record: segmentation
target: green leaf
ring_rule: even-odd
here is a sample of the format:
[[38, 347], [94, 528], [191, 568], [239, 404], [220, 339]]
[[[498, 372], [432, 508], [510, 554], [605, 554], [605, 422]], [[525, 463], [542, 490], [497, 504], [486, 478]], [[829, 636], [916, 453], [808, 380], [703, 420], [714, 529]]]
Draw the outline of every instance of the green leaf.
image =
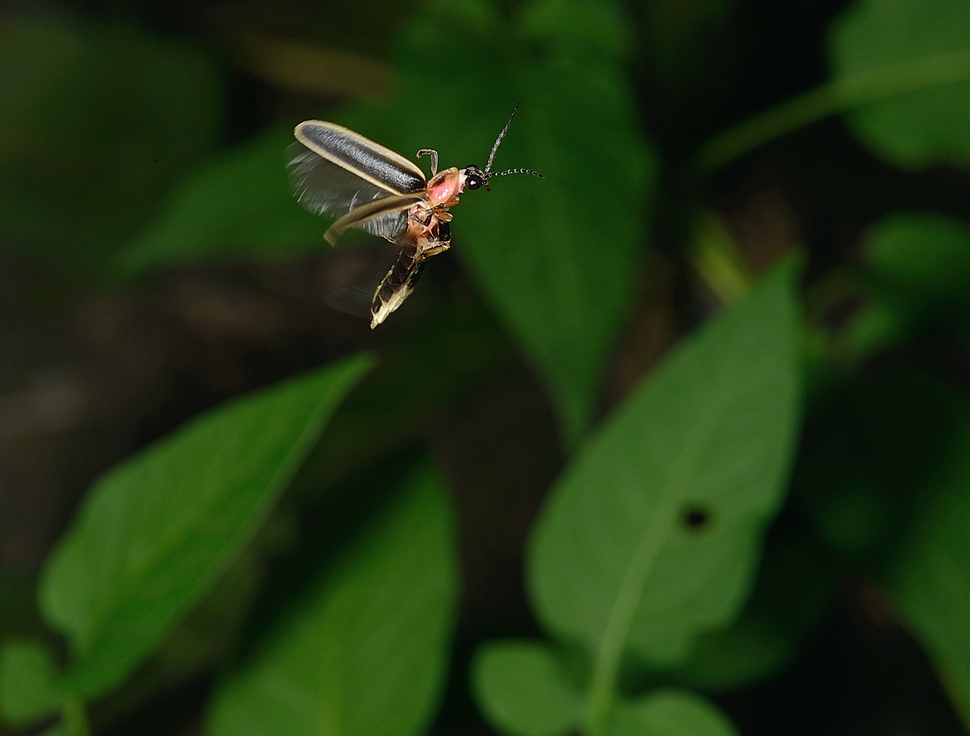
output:
[[15, 727], [27, 727], [56, 714], [61, 707], [62, 697], [56, 665], [48, 648], [38, 642], [27, 640], [13, 640], [5, 643], [0, 654], [0, 714], [6, 723]]
[[550, 646], [538, 642], [508, 641], [487, 644], [478, 651], [473, 666], [473, 688], [480, 707], [491, 724], [499, 730], [512, 736], [558, 736], [581, 724], [583, 719], [583, 704], [580, 695], [564, 676], [561, 666]]
[[206, 413], [113, 470], [95, 484], [73, 525], [50, 558], [41, 580], [40, 603], [45, 619], [69, 638], [74, 662], [67, 676], [67, 687], [86, 698], [99, 694], [117, 684], [171, 632], [183, 615], [216, 582], [255, 533], [340, 401], [371, 365], [369, 356], [356, 356]]
[[212, 148], [222, 113], [221, 80], [213, 61], [197, 49], [158, 37], [126, 22], [95, 23], [65, 14], [39, 12], [5, 17], [0, 33], [0, 209], [0, 241], [29, 253], [53, 252], [74, 262], [97, 263], [139, 228], [171, 185]]
[[966, 296], [970, 281], [970, 226], [961, 221], [935, 214], [914, 212], [893, 214], [877, 222], [865, 236], [868, 261], [876, 274], [888, 283], [923, 295], [948, 296]]
[[[454, 211], [454, 250], [469, 266], [472, 274], [549, 389], [557, 406], [563, 438], [572, 446], [589, 426], [603, 368], [632, 302], [638, 252], [644, 241], [644, 221], [653, 197], [659, 165], [640, 131], [633, 94], [622, 59], [626, 36], [616, 6], [610, 2], [583, 3], [551, 0], [527, 4], [513, 21], [502, 20], [477, 5], [439, 2], [416, 18], [400, 60], [402, 100], [387, 117], [396, 121], [387, 141], [405, 152], [420, 146], [438, 147], [444, 165], [485, 164], [489, 150], [517, 101], [522, 105], [496, 156], [495, 168], [525, 167], [543, 172], [544, 180], [521, 174], [491, 181], [492, 191], [468, 192]], [[488, 54], [451, 55], [447, 64], [428, 65], [427, 49], [443, 38], [462, 38], [466, 48], [489, 48]], [[432, 87], [454, 114], [414, 116], [413, 104]], [[480, 8], [473, 18], [468, 7]]]
[[899, 167], [913, 169], [940, 163], [955, 162], [970, 163], [970, 5], [964, 0], [858, 0], [833, 24], [830, 34], [830, 58], [835, 79], [859, 89], [848, 94], [864, 103], [848, 115], [849, 126], [856, 136], [876, 154]]
[[703, 630], [729, 625], [740, 612], [755, 571], [763, 530], [782, 500], [796, 436], [799, 407], [799, 316], [794, 293], [795, 269], [790, 261], [762, 281], [747, 299], [688, 339], [630, 396], [585, 447], [557, 485], [540, 518], [530, 547], [529, 572], [535, 612], [550, 631], [585, 645], [601, 668], [614, 669], [624, 648], [650, 662], [670, 665], [685, 660], [694, 637]]
[[614, 718], [607, 732], [608, 736], [736, 736], [737, 731], [727, 717], [714, 706], [702, 698], [687, 692], [676, 690], [662, 690], [635, 702], [622, 702], [618, 704]]
[[563, 53], [575, 55], [580, 52], [603, 54], [613, 57], [628, 56], [633, 46], [632, 30], [623, 8], [610, 0], [534, 0], [521, 8], [518, 24], [522, 33], [531, 39], [540, 40]]
[[292, 609], [254, 659], [231, 675], [217, 692], [209, 709], [208, 736], [411, 736], [427, 726], [441, 693], [449, 656], [449, 643], [457, 593], [457, 567], [452, 516], [441, 477], [429, 467], [411, 475], [389, 509], [314, 587], [303, 603]]
[[324, 247], [322, 235], [327, 223], [299, 207], [292, 194], [287, 179], [284, 151], [293, 141], [292, 131], [272, 131], [238, 149], [202, 165], [178, 187], [160, 214], [117, 260], [119, 270], [126, 274], [161, 266], [220, 258], [297, 252]]
[[967, 531], [970, 527], [970, 423], [965, 423], [952, 450], [950, 461], [931, 487], [924, 489], [922, 495], [932, 499], [917, 526], [917, 530], [903, 551], [891, 583], [891, 593], [936, 667], [941, 679], [966, 726], [970, 729], [970, 628], [967, 624], [970, 619], [970, 536]]

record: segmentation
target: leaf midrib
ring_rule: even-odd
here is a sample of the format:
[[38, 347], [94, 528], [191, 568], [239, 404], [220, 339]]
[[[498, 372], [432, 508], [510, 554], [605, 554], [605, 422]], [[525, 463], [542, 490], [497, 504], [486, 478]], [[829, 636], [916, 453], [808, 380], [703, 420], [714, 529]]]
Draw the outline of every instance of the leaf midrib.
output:
[[622, 580], [619, 592], [611, 609], [598, 652], [591, 683], [587, 727], [587, 736], [600, 736], [606, 729], [611, 713], [616, 679], [623, 650], [645, 587], [653, 571], [657, 559], [673, 528], [672, 520], [676, 512], [676, 489], [684, 487], [689, 474], [690, 460], [695, 457], [704, 440], [712, 431], [730, 398], [717, 402], [715, 410], [702, 413], [701, 418], [687, 439], [659, 496], [657, 504]]

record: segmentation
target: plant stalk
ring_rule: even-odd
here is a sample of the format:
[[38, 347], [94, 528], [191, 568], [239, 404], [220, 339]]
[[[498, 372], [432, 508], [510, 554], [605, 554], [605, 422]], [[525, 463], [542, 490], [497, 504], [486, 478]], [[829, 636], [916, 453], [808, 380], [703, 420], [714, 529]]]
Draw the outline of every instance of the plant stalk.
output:
[[690, 173], [696, 177], [707, 175], [766, 143], [832, 115], [874, 102], [927, 88], [963, 81], [970, 79], [970, 50], [963, 50], [884, 68], [876, 71], [830, 82], [751, 118], [711, 139], [698, 152], [689, 167]]
[[87, 716], [84, 702], [74, 697], [69, 697], [64, 700], [62, 711], [62, 720], [67, 736], [91, 736], [91, 731]]

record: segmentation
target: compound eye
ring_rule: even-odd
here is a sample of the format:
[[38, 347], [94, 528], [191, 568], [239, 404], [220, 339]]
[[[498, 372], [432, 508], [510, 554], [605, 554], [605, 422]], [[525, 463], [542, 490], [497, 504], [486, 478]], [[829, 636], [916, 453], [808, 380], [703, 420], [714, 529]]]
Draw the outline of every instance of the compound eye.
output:
[[474, 190], [480, 188], [483, 182], [480, 177], [473, 175], [466, 177], [465, 184], [466, 188]]

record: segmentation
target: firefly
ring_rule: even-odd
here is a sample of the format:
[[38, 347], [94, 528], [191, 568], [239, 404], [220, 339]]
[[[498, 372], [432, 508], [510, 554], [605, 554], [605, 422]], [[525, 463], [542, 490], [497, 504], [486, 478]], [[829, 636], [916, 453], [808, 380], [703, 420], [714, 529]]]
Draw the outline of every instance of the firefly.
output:
[[412, 161], [346, 128], [330, 122], [311, 120], [297, 124], [294, 133], [297, 142], [290, 146], [287, 153], [290, 181], [299, 202], [312, 213], [338, 217], [323, 236], [333, 246], [348, 229], [357, 228], [388, 240], [401, 248], [398, 258], [375, 291], [371, 306], [372, 330], [402, 305], [411, 293], [428, 259], [449, 249], [451, 242], [450, 223], [453, 217], [449, 210], [457, 203], [464, 190], [490, 189], [489, 180], [495, 177], [522, 173], [544, 178], [534, 170], [518, 168], [497, 172], [490, 171], [496, 153], [516, 114], [518, 104], [494, 143], [484, 169], [472, 164], [460, 169], [454, 166], [438, 172], [438, 152], [432, 148], [417, 151], [416, 160], [428, 155], [431, 165], [431, 179], [427, 180], [422, 170]]

